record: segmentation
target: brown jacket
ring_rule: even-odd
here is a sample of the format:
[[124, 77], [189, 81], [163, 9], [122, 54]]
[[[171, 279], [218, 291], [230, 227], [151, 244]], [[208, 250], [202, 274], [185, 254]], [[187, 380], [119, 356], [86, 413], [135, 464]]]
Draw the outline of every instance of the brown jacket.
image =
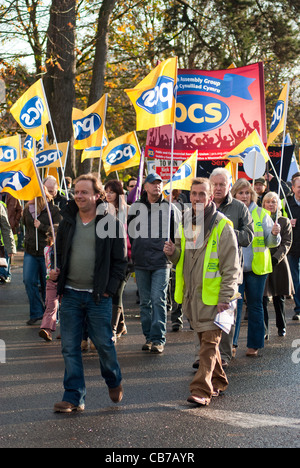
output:
[[14, 234], [16, 234], [19, 226], [20, 221], [22, 214], [22, 207], [19, 200], [15, 198], [11, 195], [7, 193], [6, 202], [8, 218], [10, 225]]
[[[217, 306], [205, 305], [202, 300], [202, 289], [203, 267], [206, 247], [211, 231], [208, 231], [204, 238], [204, 241], [201, 247], [196, 249], [185, 250], [184, 265], [183, 269], [185, 285], [183, 304], [183, 311], [196, 332], [202, 332], [219, 328], [213, 324], [217, 313]], [[238, 291], [238, 279], [240, 267], [237, 239], [233, 228], [228, 224], [226, 224], [219, 239], [219, 268], [222, 278], [221, 287], [219, 295], [219, 302], [229, 302], [230, 298]], [[178, 262], [181, 251], [181, 240], [177, 237], [175, 243], [176, 249], [173, 255], [170, 259], [175, 264]], [[218, 212], [214, 224], [217, 225], [224, 216], [224, 215]]]

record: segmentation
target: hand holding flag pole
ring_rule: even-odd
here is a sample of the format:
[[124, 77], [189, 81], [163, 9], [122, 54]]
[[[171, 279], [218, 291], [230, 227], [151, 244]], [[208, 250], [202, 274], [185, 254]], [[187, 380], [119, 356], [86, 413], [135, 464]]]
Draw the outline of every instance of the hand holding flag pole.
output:
[[[34, 198], [42, 196], [44, 198], [53, 237], [55, 240], [55, 233], [52, 218], [44, 188], [34, 161], [32, 158], [24, 158], [24, 159], [11, 162], [11, 163], [0, 164], [0, 191], [6, 192], [10, 194], [15, 198], [21, 200], [33, 200]], [[55, 269], [57, 264], [56, 259], [56, 251], [54, 246], [54, 259]]]
[[36, 166], [35, 161], [33, 161], [34, 168], [38, 183], [44, 200], [49, 220], [53, 241], [54, 264], [54, 270], [58, 269], [57, 268], [57, 258], [56, 245], [55, 232], [52, 218], [50, 210], [42, 181], [39, 174], [38, 170]]

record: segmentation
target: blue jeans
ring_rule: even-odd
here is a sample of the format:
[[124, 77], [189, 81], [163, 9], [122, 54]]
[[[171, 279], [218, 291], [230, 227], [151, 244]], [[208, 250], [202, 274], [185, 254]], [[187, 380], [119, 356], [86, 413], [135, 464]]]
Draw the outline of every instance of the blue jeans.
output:
[[[46, 279], [46, 271], [45, 260], [44, 256], [33, 256], [25, 252], [24, 254], [23, 271], [23, 282], [25, 286], [27, 295], [29, 300], [30, 308], [30, 319], [42, 318], [44, 313], [45, 308], [44, 305], [45, 301]], [[39, 283], [41, 286], [41, 293], [40, 295], [39, 288]]]
[[167, 292], [169, 281], [170, 269], [166, 268], [167, 269], [147, 270], [136, 269], [135, 272], [140, 299], [140, 314], [143, 333], [148, 342], [164, 344], [166, 340], [167, 304]]
[[109, 297], [101, 297], [99, 304], [96, 304], [91, 293], [66, 289], [65, 288], [61, 304], [60, 315], [60, 325], [62, 348], [62, 352], [65, 364], [64, 387], [65, 390], [63, 400], [76, 405], [84, 404], [86, 393], [81, 350], [81, 343], [84, 324], [86, 320], [88, 331], [88, 335], [97, 349], [99, 357], [101, 374], [109, 388], [114, 388], [119, 386], [122, 379], [120, 367], [118, 362], [115, 348], [112, 338], [111, 317], [112, 319], [112, 299]]
[[295, 291], [294, 296], [295, 306], [294, 310], [296, 314], [300, 314], [300, 257], [289, 255], [288, 254], [288, 259], [292, 277]]
[[244, 278], [243, 283], [239, 287], [239, 291], [242, 295], [242, 299], [238, 300], [237, 309], [237, 314], [234, 337], [233, 341], [233, 345], [237, 346], [239, 336], [241, 320], [244, 293], [245, 291], [248, 311], [248, 323], [247, 346], [248, 348], [259, 349], [264, 347], [264, 338], [265, 332], [264, 321], [263, 298], [264, 291], [267, 275], [257, 275], [251, 271], [252, 272], [244, 272]]

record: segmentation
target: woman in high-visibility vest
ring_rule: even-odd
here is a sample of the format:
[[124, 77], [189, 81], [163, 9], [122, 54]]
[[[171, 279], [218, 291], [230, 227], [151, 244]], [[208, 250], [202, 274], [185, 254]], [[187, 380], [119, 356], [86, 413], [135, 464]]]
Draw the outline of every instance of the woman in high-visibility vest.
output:
[[293, 282], [288, 260], [287, 255], [292, 244], [292, 228], [290, 220], [282, 214], [280, 200], [278, 196], [275, 192], [268, 192], [263, 199], [262, 206], [271, 213], [272, 220], [275, 220], [278, 213], [278, 222], [281, 227], [281, 242], [278, 247], [270, 250], [272, 259], [273, 272], [268, 275], [263, 300], [266, 335], [269, 335], [268, 306], [268, 296], [273, 296], [273, 305], [275, 310], [276, 320], [276, 325], [279, 336], [285, 336], [286, 332], [285, 303], [285, 297], [294, 294]]
[[240, 285], [239, 291], [243, 297], [238, 302], [236, 328], [233, 343], [235, 347], [237, 346], [240, 328], [243, 298], [245, 292], [246, 295], [248, 311], [247, 356], [258, 356], [258, 350], [264, 347], [265, 330], [264, 325], [263, 297], [265, 284], [268, 274], [272, 272], [272, 262], [269, 248], [277, 247], [280, 243], [281, 239], [280, 234], [280, 227], [278, 223], [274, 223], [267, 211], [256, 204], [257, 195], [249, 182], [245, 179], [239, 179], [232, 188], [231, 192], [233, 197], [245, 203], [251, 213], [254, 223], [254, 240], [250, 246], [243, 248], [243, 258], [244, 262], [243, 269], [244, 276], [242, 285]]

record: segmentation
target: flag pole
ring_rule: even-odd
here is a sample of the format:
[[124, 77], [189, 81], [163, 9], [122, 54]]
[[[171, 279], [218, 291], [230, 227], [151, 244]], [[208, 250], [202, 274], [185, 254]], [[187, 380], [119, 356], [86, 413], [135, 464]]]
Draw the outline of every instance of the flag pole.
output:
[[174, 111], [172, 127], [172, 131], [171, 150], [171, 155], [170, 176], [170, 195], [169, 204], [168, 225], [168, 232], [167, 241], [171, 240], [170, 239], [171, 220], [172, 198], [172, 185], [173, 171], [174, 149], [175, 134], [175, 130], [176, 122], [175, 124], [176, 113], [177, 91], [177, 69], [178, 65], [177, 64], [177, 59], [176, 62], [176, 82], [174, 82], [175, 91], [174, 98]]
[[33, 165], [42, 194], [46, 207], [49, 220], [52, 234], [53, 242], [54, 262], [54, 270], [56, 270], [57, 266], [57, 261], [56, 244], [54, 227], [52, 218], [47, 198], [45, 192], [44, 187], [39, 174], [34, 159], [33, 161]]
[[54, 139], [54, 143], [56, 146], [58, 157], [60, 163], [60, 167], [62, 172], [62, 180], [66, 193], [66, 197], [68, 201], [69, 199], [65, 178], [64, 171], [61, 160], [61, 158], [59, 158], [59, 151], [58, 144], [55, 131], [54, 128], [51, 115], [46, 96], [42, 79], [41, 80], [41, 85], [44, 97], [45, 103], [47, 107], [47, 110], [51, 127]]
[[101, 179], [101, 168], [102, 162], [103, 148], [103, 144], [104, 132], [106, 121], [106, 115], [107, 109], [108, 95], [109, 94], [105, 93], [105, 102], [104, 117], [103, 124], [102, 135], [100, 143], [100, 148], [101, 148], [100, 152], [100, 156], [98, 170], [98, 175], [100, 181]]
[[[291, 219], [293, 218], [289, 205], [287, 201], [285, 193], [281, 184], [281, 180], [280, 180], [278, 175], [277, 174], [276, 170], [272, 162], [271, 158], [269, 158], [269, 161], [271, 165], [276, 178], [278, 182], [279, 190], [280, 192], [280, 188], [281, 188], [286, 205], [287, 208], [289, 212]], [[280, 197], [278, 194], [278, 198], [280, 199]]]
[[[34, 166], [36, 163], [36, 141], [33, 137], [34, 151]], [[35, 226], [36, 247], [36, 251], [38, 251], [38, 230]], [[35, 197], [35, 222], [37, 219], [37, 197]]]
[[[283, 159], [284, 155], [284, 146], [286, 130], [287, 114], [288, 105], [289, 93], [290, 84], [288, 81], [287, 86], [287, 91], [286, 102], [284, 120], [284, 125], [282, 143], [281, 153], [280, 170], [279, 179], [280, 183], [278, 185], [278, 198], [280, 199], [281, 180], [282, 178]], [[276, 218], [276, 223], [278, 219], [278, 209], [277, 211]], [[284, 194], [283, 190], [282, 191]]]

